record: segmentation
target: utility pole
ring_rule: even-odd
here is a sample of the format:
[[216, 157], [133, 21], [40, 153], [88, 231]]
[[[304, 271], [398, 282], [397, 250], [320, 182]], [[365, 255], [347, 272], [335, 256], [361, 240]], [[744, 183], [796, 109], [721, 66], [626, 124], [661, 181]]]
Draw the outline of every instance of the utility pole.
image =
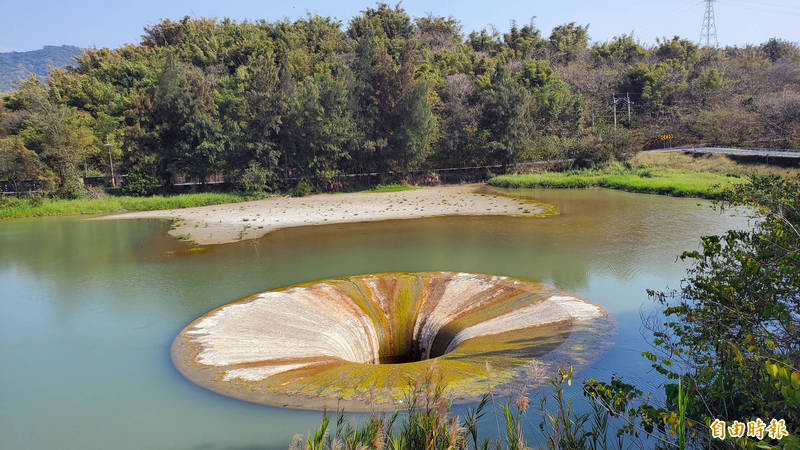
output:
[[112, 144], [109, 143], [108, 135], [106, 139], [106, 143], [104, 146], [108, 148], [111, 177], [111, 184], [112, 188], [116, 188], [113, 164], [113, 160], [111, 150]]
[[719, 45], [715, 20], [714, 3], [717, 0], [704, 0], [705, 4], [705, 10], [702, 28], [701, 29], [700, 45], [703, 45], [716, 48]]
[[614, 127], [617, 128], [617, 103], [622, 102], [627, 103], [628, 127], [630, 127], [631, 123], [632, 115], [631, 106], [633, 103], [630, 99], [629, 93], [626, 93], [626, 97], [616, 97], [616, 93], [612, 93], [613, 112], [614, 122]]
[[627, 110], [628, 114], [628, 127], [631, 127], [631, 106], [632, 102], [631, 102], [629, 93], [626, 93]]

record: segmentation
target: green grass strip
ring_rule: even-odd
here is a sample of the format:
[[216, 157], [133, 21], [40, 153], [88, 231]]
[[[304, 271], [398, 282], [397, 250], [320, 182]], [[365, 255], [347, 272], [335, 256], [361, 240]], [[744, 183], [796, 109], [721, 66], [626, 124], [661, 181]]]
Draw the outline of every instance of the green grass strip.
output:
[[503, 175], [492, 178], [488, 182], [491, 186], [509, 188], [573, 188], [602, 187], [634, 192], [686, 197], [697, 197], [714, 199], [722, 197], [733, 186], [747, 182], [746, 178], [712, 173], [660, 168], [653, 169], [593, 169], [513, 175]]
[[[103, 214], [122, 210], [133, 211], [159, 210], [185, 208], [239, 202], [253, 200], [266, 197], [262, 195], [249, 195], [237, 193], [196, 193], [167, 196], [136, 197], [128, 196], [107, 196], [100, 198], [64, 199], [0, 197], [0, 219], [53, 216], [85, 214]], [[417, 187], [401, 184], [390, 184], [377, 186], [360, 192], [378, 193], [395, 192], [418, 189]]]
[[389, 184], [387, 185], [379, 185], [372, 188], [361, 191], [359, 192], [376, 193], [380, 193], [395, 192], [413, 190], [419, 189], [418, 187], [406, 185], [407, 184]]
[[0, 198], [0, 219], [66, 215], [107, 213], [121, 210], [136, 211], [172, 209], [240, 202], [264, 197], [231, 193], [193, 193], [169, 196], [136, 197], [122, 196], [110, 196], [92, 199], [39, 199], [8, 197]]

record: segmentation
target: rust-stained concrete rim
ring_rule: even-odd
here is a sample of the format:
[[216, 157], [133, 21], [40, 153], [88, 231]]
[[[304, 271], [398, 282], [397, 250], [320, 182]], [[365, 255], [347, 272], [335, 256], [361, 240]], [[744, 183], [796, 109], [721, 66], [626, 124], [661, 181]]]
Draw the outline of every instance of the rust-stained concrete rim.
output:
[[409, 381], [435, 370], [457, 400], [470, 401], [490, 389], [496, 392], [515, 383], [542, 384], [556, 365], [567, 361], [579, 366], [597, 357], [606, 336], [614, 330], [604, 309], [548, 285], [504, 276], [448, 272], [413, 272], [356, 275], [298, 284], [261, 293], [218, 307], [189, 324], [176, 338], [172, 346], [173, 363], [188, 379], [215, 392], [255, 403], [311, 409], [342, 407], [358, 410], [398, 408]]

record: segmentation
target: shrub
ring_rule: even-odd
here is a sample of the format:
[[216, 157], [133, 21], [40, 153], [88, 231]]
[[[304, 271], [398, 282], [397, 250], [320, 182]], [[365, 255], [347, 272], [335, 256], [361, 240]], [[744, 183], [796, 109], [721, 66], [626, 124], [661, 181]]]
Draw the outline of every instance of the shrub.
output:
[[264, 192], [269, 190], [268, 183], [271, 175], [269, 171], [256, 162], [251, 162], [249, 166], [241, 172], [237, 178], [233, 183], [236, 189], [242, 192], [249, 193]]
[[[667, 439], [676, 434], [679, 448], [800, 448], [800, 350], [797, 345], [800, 339], [796, 313], [800, 307], [797, 287], [800, 283], [800, 230], [800, 180], [753, 176], [748, 184], [737, 185], [725, 198], [733, 205], [748, 207], [757, 221], [749, 230], [730, 230], [723, 234], [702, 237], [700, 249], [684, 252], [679, 259], [691, 263], [678, 291], [646, 291], [662, 310], [644, 324], [652, 335], [652, 351], [642, 352], [654, 369], [670, 382], [663, 384], [665, 401], [654, 402], [650, 395], [612, 375], [611, 382], [586, 381], [584, 391], [600, 401], [614, 417], [622, 417], [626, 424], [619, 431], [637, 437], [642, 430]], [[789, 435], [779, 441], [768, 439], [712, 440], [709, 426], [715, 418], [744, 419], [784, 420]]]
[[138, 196], [149, 196], [154, 194], [159, 186], [158, 180], [154, 177], [144, 172], [130, 172], [124, 179], [121, 188], [121, 193], [125, 195]]
[[44, 202], [44, 198], [40, 196], [36, 195], [28, 195], [28, 196], [24, 198], [27, 200], [29, 205], [33, 207], [37, 207], [42, 205]]
[[302, 197], [308, 195], [312, 192], [312, 187], [307, 181], [301, 180], [290, 192], [292, 196], [298, 197]]
[[63, 178], [62, 183], [56, 191], [58, 197], [66, 199], [75, 199], [83, 197], [85, 194], [85, 188], [81, 179], [76, 176], [68, 176]]
[[610, 161], [624, 161], [632, 151], [634, 144], [634, 137], [630, 130], [623, 128], [610, 128], [606, 127], [597, 130], [575, 139], [567, 140], [566, 144], [566, 157], [574, 159], [574, 166], [581, 168], [594, 167]]

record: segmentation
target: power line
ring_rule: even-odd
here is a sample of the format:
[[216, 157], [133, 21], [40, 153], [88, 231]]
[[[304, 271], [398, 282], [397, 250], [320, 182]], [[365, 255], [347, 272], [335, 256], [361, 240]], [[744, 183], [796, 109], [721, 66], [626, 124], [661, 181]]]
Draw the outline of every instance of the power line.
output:
[[616, 93], [612, 93], [613, 112], [614, 122], [614, 127], [617, 127], [617, 102], [623, 103], [621, 102], [627, 103], [628, 125], [630, 128], [631, 122], [631, 105], [634, 103], [630, 100], [630, 96], [627, 92], [625, 97], [617, 97]]
[[700, 45], [718, 47], [719, 45], [715, 20], [714, 3], [717, 0], [705, 0], [705, 9], [703, 23], [701, 30]]
[[767, 1], [757, 0], [737, 0], [742, 3], [749, 4], [753, 4], [753, 6], [758, 7], [776, 8], [776, 9], [795, 12], [800, 12], [800, 8], [797, 7], [797, 4], [775, 3]]
[[755, 2], [751, 1], [737, 0], [728, 0], [728, 4], [736, 7], [763, 14], [783, 15], [800, 16], [800, 9], [790, 6]]

